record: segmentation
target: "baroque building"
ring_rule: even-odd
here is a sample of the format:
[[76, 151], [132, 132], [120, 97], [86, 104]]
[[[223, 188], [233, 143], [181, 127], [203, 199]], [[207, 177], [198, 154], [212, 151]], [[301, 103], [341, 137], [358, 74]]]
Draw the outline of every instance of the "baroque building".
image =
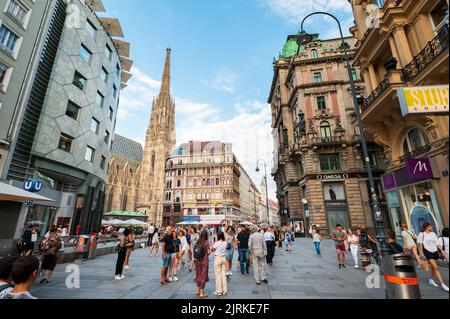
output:
[[388, 201], [389, 210], [388, 219], [397, 236], [401, 239], [401, 223], [406, 222], [417, 236], [424, 221], [431, 223], [438, 234], [449, 225], [449, 85], [449, 9], [448, 0], [378, 1], [374, 9], [373, 1], [361, 0], [350, 0], [356, 24], [350, 30], [357, 39], [354, 57], [354, 66], [361, 69], [366, 88], [366, 93], [361, 115], [367, 134], [382, 147], [386, 156], [387, 169], [383, 179], [383, 189]]
[[[272, 173], [276, 183], [281, 223], [294, 225], [300, 236], [306, 236], [308, 227], [316, 224], [325, 236], [332, 232], [337, 224], [342, 224], [346, 228], [364, 225], [373, 228], [373, 217], [370, 207], [367, 181], [368, 176], [364, 167], [359, 135], [359, 131], [355, 126], [355, 112], [341, 38], [322, 40], [314, 33], [312, 42], [305, 46], [297, 44], [298, 35], [289, 36], [278, 60], [274, 62], [274, 77], [269, 99], [271, 105], [274, 142], [274, 168]], [[377, 193], [381, 196], [380, 178], [384, 167], [384, 155], [376, 143], [369, 143], [371, 162], [378, 185]], [[363, 97], [364, 83], [359, 74], [359, 70], [356, 68], [351, 71], [359, 95]], [[356, 38], [346, 37], [345, 44], [351, 57], [355, 54]]]

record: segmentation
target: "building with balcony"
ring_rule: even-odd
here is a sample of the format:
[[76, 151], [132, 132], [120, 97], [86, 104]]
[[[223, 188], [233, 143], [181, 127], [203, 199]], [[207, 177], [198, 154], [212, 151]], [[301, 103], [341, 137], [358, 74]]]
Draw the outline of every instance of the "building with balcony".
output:
[[203, 142], [197, 141], [192, 141], [178, 146], [166, 162], [166, 167], [163, 210], [163, 225], [173, 225], [185, 220], [191, 220], [196, 218], [200, 221], [212, 224], [218, 224], [223, 220], [235, 221], [240, 220], [253, 220], [259, 206], [260, 194], [255, 185], [238, 161], [232, 150], [232, 145], [216, 141]]
[[[298, 34], [289, 36], [278, 60], [274, 62], [274, 77], [268, 101], [271, 105], [273, 134], [275, 147], [273, 176], [277, 185], [277, 194], [281, 223], [293, 225], [305, 235], [305, 229], [314, 224], [320, 227], [324, 235], [330, 233], [339, 222], [346, 228], [364, 225], [370, 228], [374, 226], [372, 213], [370, 207], [367, 182], [368, 176], [364, 166], [362, 152], [358, 130], [355, 126], [355, 110], [351, 93], [349, 76], [345, 64], [344, 49], [341, 39], [321, 40], [318, 34], [313, 35], [313, 41], [304, 47], [297, 44]], [[383, 171], [384, 152], [372, 141], [369, 146], [372, 164], [379, 187], [378, 193], [381, 197], [381, 175]], [[358, 68], [353, 68], [352, 75], [361, 98], [364, 93], [364, 83], [360, 77]], [[354, 55], [356, 39], [348, 36], [344, 41], [352, 60]]]
[[387, 167], [386, 174], [383, 178], [383, 189], [388, 200], [391, 224], [400, 239], [402, 222], [408, 223], [417, 235], [424, 221], [430, 222], [438, 233], [444, 227], [448, 227], [449, 205], [448, 193], [449, 155], [448, 141], [449, 137], [448, 109], [449, 85], [449, 48], [448, 0], [378, 1], [375, 20], [369, 15], [373, 10], [372, 1], [351, 0], [356, 25], [350, 29], [357, 39], [354, 57], [354, 67], [360, 68], [366, 87], [365, 101], [361, 107], [362, 119], [368, 135], [383, 148], [386, 158]]
[[[21, 188], [28, 179], [39, 180], [44, 184], [41, 194], [55, 201], [50, 203], [33, 203], [30, 207], [17, 203], [6, 203], [7, 208], [2, 209], [1, 219], [2, 229], [7, 229], [8, 236], [18, 238], [23, 222], [42, 222], [41, 235], [45, 233], [52, 224], [65, 225], [73, 234], [78, 227], [83, 234], [97, 231], [101, 224], [111, 144], [113, 139], [121, 89], [125, 87], [130, 76], [129, 43], [119, 39], [124, 36], [118, 19], [99, 17], [96, 12], [106, 12], [101, 0], [77, 1], [52, 0], [42, 13], [49, 17], [36, 25], [42, 33], [39, 44], [34, 44], [35, 38], [16, 42], [24, 49], [34, 45], [37, 65], [27, 70], [31, 73], [29, 83], [23, 83], [30, 86], [28, 94], [23, 97], [23, 103], [17, 106], [17, 121], [12, 118], [13, 127], [2, 179]], [[33, 2], [38, 9], [38, 1], [18, 1], [22, 4]], [[20, 16], [18, 8], [12, 10]]]

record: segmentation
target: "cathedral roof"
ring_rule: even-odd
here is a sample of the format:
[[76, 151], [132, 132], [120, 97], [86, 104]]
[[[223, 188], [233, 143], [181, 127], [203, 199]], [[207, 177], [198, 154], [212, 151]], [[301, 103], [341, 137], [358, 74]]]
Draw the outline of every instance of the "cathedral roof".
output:
[[143, 149], [142, 145], [138, 142], [132, 140], [117, 134], [114, 134], [114, 142], [112, 146], [112, 154], [117, 154], [122, 157], [130, 159], [136, 162], [141, 162], [143, 157]]

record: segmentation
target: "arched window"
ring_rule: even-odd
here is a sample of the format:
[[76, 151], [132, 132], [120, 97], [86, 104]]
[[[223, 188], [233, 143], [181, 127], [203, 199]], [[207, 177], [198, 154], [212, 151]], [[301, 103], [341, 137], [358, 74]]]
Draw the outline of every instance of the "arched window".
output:
[[421, 129], [417, 128], [412, 128], [407, 134], [404, 141], [403, 146], [403, 152], [404, 154], [408, 154], [412, 152], [416, 152], [422, 150], [426, 153], [426, 147], [428, 147], [430, 142], [427, 136]]
[[180, 188], [181, 186], [181, 180], [177, 180], [177, 188]]
[[220, 184], [220, 179], [218, 178], [216, 178], [216, 186], [219, 186]]
[[318, 57], [318, 51], [316, 49], [312, 49], [311, 52], [311, 58], [313, 59], [317, 59]]
[[325, 121], [320, 124], [320, 132], [322, 140], [329, 140], [332, 138], [331, 127], [329, 123], [330, 122]]

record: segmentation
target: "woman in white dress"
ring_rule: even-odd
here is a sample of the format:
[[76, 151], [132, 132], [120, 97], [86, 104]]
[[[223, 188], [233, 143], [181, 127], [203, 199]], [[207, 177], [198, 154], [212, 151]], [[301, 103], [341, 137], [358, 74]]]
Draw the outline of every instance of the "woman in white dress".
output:
[[359, 250], [359, 239], [353, 231], [354, 230], [349, 229], [348, 232], [347, 238], [349, 245], [350, 250], [355, 264], [354, 268], [359, 269], [359, 262], [358, 258]]

